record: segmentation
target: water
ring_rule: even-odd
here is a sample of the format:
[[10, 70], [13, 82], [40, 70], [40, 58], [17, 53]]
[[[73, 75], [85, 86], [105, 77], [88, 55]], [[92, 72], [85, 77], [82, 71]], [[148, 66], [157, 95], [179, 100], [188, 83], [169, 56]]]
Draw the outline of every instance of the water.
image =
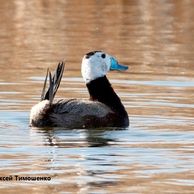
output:
[[[132, 1], [69, 1], [46, 1], [42, 0], [28, 1], [21, 0], [7, 1], [1, 0], [0, 12], [0, 108], [0, 177], [12, 176], [13, 180], [9, 181], [0, 181], [0, 193], [100, 193], [146, 193], [194, 193], [194, 91], [194, 42], [193, 1], [146, 1], [142, 0]], [[128, 112], [131, 125], [126, 129], [115, 129], [85, 130], [81, 129], [69, 130], [64, 130], [57, 128], [46, 130], [28, 127], [29, 113], [31, 106], [39, 101], [47, 66], [53, 70], [59, 60], [66, 60], [66, 69], [57, 98], [88, 98], [88, 93], [80, 74], [80, 65], [82, 56], [87, 52], [92, 50], [103, 50], [115, 56], [120, 62], [129, 66], [129, 70], [124, 73], [112, 72], [107, 75], [116, 91], [121, 98]], [[51, 181], [15, 181], [15, 175], [22, 177], [50, 177]]]

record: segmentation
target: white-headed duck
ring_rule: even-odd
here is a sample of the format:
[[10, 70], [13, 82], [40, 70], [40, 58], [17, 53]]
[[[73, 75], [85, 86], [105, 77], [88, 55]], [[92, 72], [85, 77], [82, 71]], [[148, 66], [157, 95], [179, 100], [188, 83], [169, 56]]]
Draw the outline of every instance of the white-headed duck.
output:
[[[111, 86], [111, 85], [106, 76], [108, 71], [115, 70], [124, 71], [128, 69], [128, 66], [120, 65], [115, 58], [108, 54], [101, 51], [94, 51], [88, 53], [83, 57], [81, 70], [83, 78], [86, 84], [90, 97], [88, 101], [77, 99], [59, 100], [54, 103], [54, 97], [60, 84], [64, 69], [64, 63], [59, 63], [57, 68], [53, 76], [51, 74], [49, 70], [47, 70], [47, 74], [45, 80], [40, 102], [32, 107], [30, 115], [30, 125], [37, 127], [53, 127], [76, 128], [86, 128], [109, 127], [129, 127], [129, 120], [127, 112], [124, 107], [120, 99]], [[49, 86], [47, 92], [45, 89], [46, 87], [47, 77], [49, 77]]]

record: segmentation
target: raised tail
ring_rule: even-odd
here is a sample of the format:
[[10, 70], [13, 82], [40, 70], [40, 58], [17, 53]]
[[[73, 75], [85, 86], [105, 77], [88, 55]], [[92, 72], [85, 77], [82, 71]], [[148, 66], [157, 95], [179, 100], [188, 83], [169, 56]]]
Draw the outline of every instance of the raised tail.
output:
[[[60, 62], [57, 67], [53, 75], [53, 77], [51, 73], [48, 68], [47, 71], [47, 72], [44, 83], [41, 96], [41, 101], [48, 99], [50, 103], [52, 103], [56, 93], [58, 89], [63, 75], [64, 69], [64, 63], [62, 62]], [[46, 92], [46, 88], [48, 76], [49, 76], [49, 86]]]

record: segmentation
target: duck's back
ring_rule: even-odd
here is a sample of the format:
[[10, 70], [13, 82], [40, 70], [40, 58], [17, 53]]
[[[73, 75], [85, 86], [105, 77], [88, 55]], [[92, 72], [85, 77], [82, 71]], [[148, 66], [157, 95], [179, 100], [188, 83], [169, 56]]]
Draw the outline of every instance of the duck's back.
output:
[[73, 99], [65, 101], [66, 100], [60, 100], [52, 104], [52, 109], [49, 115], [49, 118], [53, 126], [59, 126], [69, 128], [84, 128], [93, 127], [108, 126], [112, 126], [112, 123], [115, 122], [114, 112], [107, 106], [104, 104], [100, 102], [88, 101]]

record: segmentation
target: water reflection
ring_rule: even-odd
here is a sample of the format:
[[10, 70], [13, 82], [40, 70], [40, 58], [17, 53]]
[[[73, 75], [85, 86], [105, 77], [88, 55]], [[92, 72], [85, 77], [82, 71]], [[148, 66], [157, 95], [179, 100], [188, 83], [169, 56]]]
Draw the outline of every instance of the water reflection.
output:
[[107, 133], [109, 134], [112, 132], [120, 130], [127, 130], [125, 129], [112, 128], [98, 129], [93, 129], [81, 130], [76, 129], [72, 131], [72, 130], [60, 128], [42, 128], [44, 129], [36, 128], [32, 128], [32, 133], [40, 133], [44, 138], [44, 143], [45, 145], [54, 146], [61, 148], [85, 147], [101, 147], [108, 146], [109, 144], [113, 145], [117, 140], [113, 138], [108, 137]]

